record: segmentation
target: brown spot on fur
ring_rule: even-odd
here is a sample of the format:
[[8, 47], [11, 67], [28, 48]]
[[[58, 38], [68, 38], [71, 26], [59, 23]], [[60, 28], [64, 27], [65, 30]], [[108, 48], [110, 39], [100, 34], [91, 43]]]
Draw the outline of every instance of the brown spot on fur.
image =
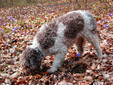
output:
[[92, 35], [93, 34], [97, 34], [97, 32], [96, 28], [95, 28], [91, 30]]
[[57, 32], [58, 26], [56, 22], [57, 21], [52, 21], [52, 22], [47, 24], [47, 27], [46, 25], [44, 30], [43, 33], [38, 34], [37, 37], [39, 37], [38, 40], [40, 44], [40, 45], [43, 49], [47, 49], [53, 46], [55, 42], [55, 39], [53, 39], [57, 36]]
[[38, 52], [35, 52], [37, 51], [31, 48], [26, 48], [23, 52], [21, 56], [20, 55], [20, 59], [21, 65], [25, 74], [30, 74], [28, 73], [32, 74], [37, 73], [35, 72], [39, 71], [41, 63], [42, 58]]
[[59, 18], [61, 22], [65, 25], [66, 25], [66, 29], [64, 31], [64, 36], [67, 38], [75, 38], [77, 34], [78, 33], [83, 30], [84, 26], [84, 22], [83, 18], [80, 13], [72, 13], [65, 15]]

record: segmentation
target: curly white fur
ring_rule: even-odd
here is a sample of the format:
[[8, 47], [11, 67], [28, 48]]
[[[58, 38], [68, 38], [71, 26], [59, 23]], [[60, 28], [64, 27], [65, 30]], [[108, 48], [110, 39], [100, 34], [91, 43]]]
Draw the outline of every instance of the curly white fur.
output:
[[[97, 33], [95, 33], [96, 26], [95, 23], [94, 19], [92, 14], [86, 11], [77, 10], [79, 11], [77, 11], [73, 11], [66, 14], [64, 16], [70, 15], [74, 13], [76, 13], [80, 14], [83, 18], [84, 23], [84, 27], [82, 31], [78, 32], [76, 37], [72, 39], [66, 39], [65, 35], [64, 34], [65, 30], [67, 25], [62, 22], [59, 20], [61, 18], [60, 16], [58, 20], [57, 18], [56, 20], [56, 24], [58, 28], [56, 32], [57, 34], [57, 36], [52, 38], [56, 41], [55, 42], [54, 45], [51, 47], [47, 49], [43, 49], [41, 46], [39, 41], [38, 40], [39, 36], [38, 38], [37, 36], [42, 33], [43, 34], [46, 27], [49, 27], [48, 24], [41, 25], [43, 26], [41, 27], [39, 32], [37, 32], [37, 34], [34, 38], [32, 45], [29, 47], [34, 48], [38, 47], [43, 54], [45, 56], [54, 54], [56, 55], [55, 59], [53, 63], [53, 66], [47, 71], [52, 72], [54, 72], [58, 70], [62, 64], [63, 61], [67, 52], [68, 48], [74, 44], [78, 45], [77, 46], [78, 51], [80, 54], [81, 56], [82, 54], [82, 49], [83, 51], [82, 44], [84, 42], [80, 41], [79, 42], [79, 38], [80, 40], [86, 38], [94, 47], [97, 53], [98, 58], [99, 57], [102, 57], [102, 52], [100, 47], [99, 44]], [[45, 39], [44, 37], [43, 39]]]

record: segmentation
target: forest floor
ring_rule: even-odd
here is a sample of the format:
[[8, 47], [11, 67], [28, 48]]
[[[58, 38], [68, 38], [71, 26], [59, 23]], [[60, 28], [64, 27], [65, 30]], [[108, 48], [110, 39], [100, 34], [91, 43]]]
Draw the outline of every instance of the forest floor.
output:
[[39, 29], [39, 27], [43, 24], [52, 20], [70, 11], [74, 10], [73, 6], [72, 6], [71, 7], [69, 3], [55, 6], [45, 6], [38, 4], [40, 5], [34, 6], [17, 7], [5, 8], [0, 8], [0, 85], [22, 85], [20, 84], [27, 85], [37, 85], [35, 84], [44, 85], [73, 85], [113, 85], [113, 9], [112, 12], [110, 8], [108, 8], [106, 12], [106, 10], [97, 9], [95, 5], [94, 9], [90, 10], [89, 10], [95, 17], [97, 23], [97, 27], [100, 45], [102, 49], [103, 55], [106, 56], [102, 59], [98, 59], [96, 55], [95, 51], [89, 43], [87, 41], [84, 45], [84, 53], [82, 58], [80, 58], [76, 57], [76, 50], [72, 47], [70, 48], [68, 53], [66, 56], [64, 63], [60, 69], [56, 72], [53, 74], [47, 74], [46, 71], [51, 66], [54, 59], [54, 56], [49, 56], [45, 57], [42, 63], [42, 70], [43, 71], [38, 74], [25, 76], [26, 75], [21, 75], [15, 76], [19, 70], [20, 69], [19, 64], [19, 56], [27, 45], [31, 45], [31, 43], [33, 39], [33, 37]]

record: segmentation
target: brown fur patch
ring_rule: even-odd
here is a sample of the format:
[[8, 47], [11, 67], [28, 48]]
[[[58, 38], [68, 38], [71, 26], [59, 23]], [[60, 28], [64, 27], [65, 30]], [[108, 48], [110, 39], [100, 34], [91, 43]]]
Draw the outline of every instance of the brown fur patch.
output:
[[42, 58], [38, 52], [35, 52], [37, 51], [31, 48], [26, 48], [23, 52], [21, 56], [20, 57], [21, 66], [22, 66], [24, 72], [27, 74], [31, 73], [31, 74], [35, 73], [40, 70], [40, 67]]
[[95, 27], [92, 31], [91, 29], [91, 33], [93, 34], [97, 34], [97, 31]]
[[65, 25], [66, 25], [66, 29], [64, 31], [64, 36], [67, 38], [75, 38], [78, 32], [82, 31], [84, 27], [84, 22], [83, 18], [80, 13], [70, 13], [72, 14], [68, 14], [63, 16], [59, 18], [61, 22]]
[[53, 39], [57, 36], [57, 32], [58, 26], [56, 22], [57, 21], [52, 21], [52, 22], [47, 24], [47, 26], [46, 26], [44, 31], [42, 31], [44, 32], [37, 35], [39, 37], [38, 40], [40, 44], [40, 45], [43, 49], [47, 49], [53, 46], [55, 42], [55, 39]]

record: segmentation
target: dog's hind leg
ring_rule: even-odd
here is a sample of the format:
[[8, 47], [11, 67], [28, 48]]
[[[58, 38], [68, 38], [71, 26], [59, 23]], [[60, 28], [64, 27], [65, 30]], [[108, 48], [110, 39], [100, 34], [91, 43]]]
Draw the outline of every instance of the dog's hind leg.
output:
[[93, 46], [95, 49], [97, 53], [97, 55], [100, 59], [102, 56], [102, 52], [100, 47], [97, 33], [95, 29], [91, 30], [86, 30], [88, 31], [84, 33], [84, 35], [87, 39]]
[[80, 37], [76, 43], [76, 49], [78, 56], [82, 57], [83, 49], [83, 44], [84, 40], [83, 37]]

